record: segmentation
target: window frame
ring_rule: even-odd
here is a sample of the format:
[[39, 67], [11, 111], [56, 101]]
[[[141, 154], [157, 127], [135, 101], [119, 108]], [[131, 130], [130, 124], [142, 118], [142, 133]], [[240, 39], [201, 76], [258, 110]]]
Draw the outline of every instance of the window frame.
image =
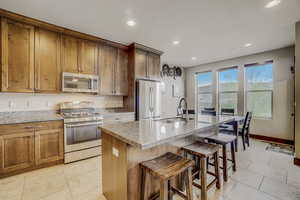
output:
[[[197, 72], [195, 74], [195, 82], [196, 88], [195, 86], [196, 93], [195, 91], [196, 96], [195, 94], [196, 102], [195, 100], [196, 104], [196, 109], [197, 113], [201, 112], [201, 110], [199, 108], [199, 94], [206, 94], [211, 94], [212, 99], [211, 103], [212, 107], [214, 103], [213, 97], [214, 99], [214, 91], [213, 87], [214, 83], [214, 77], [213, 79], [214, 74], [213, 70], [207, 70], [209, 71], [205, 71]], [[201, 92], [199, 93], [198, 88], [198, 76], [199, 74], [203, 74], [205, 73], [211, 73], [211, 91], [209, 92]]]
[[[221, 102], [220, 98], [221, 94], [236, 94], [237, 98], [235, 113], [234, 113], [235, 115], [238, 114], [239, 94], [239, 86], [240, 82], [239, 77], [239, 67], [237, 66], [230, 66], [232, 67], [227, 67], [217, 70], [217, 79], [216, 83], [217, 89], [217, 102], [218, 112], [221, 113], [221, 107], [220, 102]], [[237, 71], [237, 86], [238, 86], [236, 91], [225, 91], [221, 92], [220, 89], [220, 73], [223, 71], [230, 70], [232, 69], [236, 69]]]
[[[273, 66], [274, 62], [273, 60], [269, 60], [262, 63], [258, 63], [246, 64], [244, 66], [244, 109], [246, 112], [247, 114], [248, 110], [248, 93], [251, 92], [270, 92], [271, 94], [271, 103], [270, 101], [271, 107], [271, 117], [263, 117], [255, 116], [254, 112], [251, 116], [255, 119], [268, 120], [273, 120], [274, 114], [273, 110], [274, 108], [274, 84], [274, 73]], [[246, 69], [252, 67], [256, 67], [261, 65], [265, 65], [268, 64], [272, 64], [272, 89], [258, 90], [248, 90], [248, 82]]]

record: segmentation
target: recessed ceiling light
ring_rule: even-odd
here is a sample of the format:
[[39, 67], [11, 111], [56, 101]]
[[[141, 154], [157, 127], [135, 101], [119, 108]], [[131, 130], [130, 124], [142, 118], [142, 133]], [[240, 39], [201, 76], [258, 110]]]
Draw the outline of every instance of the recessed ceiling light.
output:
[[175, 40], [177, 41], [173, 41], [174, 46], [175, 45], [177, 45], [181, 42], [179, 41]]
[[271, 1], [265, 5], [265, 8], [271, 8], [276, 6], [280, 4], [281, 2], [281, 0], [273, 0]]
[[247, 43], [243, 46], [248, 47], [252, 46], [252, 44], [251, 43]]
[[192, 60], [197, 60], [197, 58], [196, 57], [192, 57]]
[[130, 21], [127, 21], [127, 25], [130, 26], [135, 26], [136, 24], [136, 22], [132, 20], [128, 20]]

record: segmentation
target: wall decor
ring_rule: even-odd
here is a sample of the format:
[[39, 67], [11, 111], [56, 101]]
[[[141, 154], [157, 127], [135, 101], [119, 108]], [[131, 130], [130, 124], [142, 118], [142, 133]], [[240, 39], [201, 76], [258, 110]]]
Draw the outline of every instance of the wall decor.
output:
[[162, 66], [161, 77], [167, 76], [169, 77], [173, 77], [175, 80], [177, 76], [178, 77], [182, 76], [182, 70], [181, 68], [177, 66], [169, 67], [169, 65], [167, 64], [165, 64]]

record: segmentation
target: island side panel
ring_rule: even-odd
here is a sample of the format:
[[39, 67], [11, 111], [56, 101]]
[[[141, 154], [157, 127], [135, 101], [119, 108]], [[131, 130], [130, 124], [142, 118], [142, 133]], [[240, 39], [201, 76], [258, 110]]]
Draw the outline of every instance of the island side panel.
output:
[[[132, 146], [128, 146], [127, 152], [128, 152], [127, 158], [128, 166], [128, 200], [139, 200], [141, 199], [140, 195], [141, 195], [140, 189], [141, 183], [140, 175], [141, 177], [140, 171], [139, 164], [144, 161], [152, 159], [162, 155], [167, 152], [179, 153], [180, 147], [167, 144], [163, 144], [165, 145], [160, 145], [149, 149], [141, 150], [140, 148], [136, 148]], [[147, 199], [155, 193], [159, 191], [159, 184], [158, 180], [151, 177], [147, 172], [145, 195], [145, 199]]]
[[[102, 183], [103, 193], [107, 200], [127, 200], [127, 148], [127, 144], [102, 131]], [[113, 153], [113, 149], [117, 150]]]

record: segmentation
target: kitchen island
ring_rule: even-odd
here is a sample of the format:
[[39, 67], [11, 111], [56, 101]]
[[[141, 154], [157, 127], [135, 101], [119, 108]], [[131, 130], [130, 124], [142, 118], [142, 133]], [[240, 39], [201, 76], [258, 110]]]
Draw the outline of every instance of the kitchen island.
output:
[[[140, 200], [140, 191], [139, 164], [143, 161], [155, 158], [168, 152], [178, 153], [181, 147], [188, 145], [194, 142], [194, 134], [205, 137], [209, 134], [216, 134], [212, 130], [220, 125], [220, 124], [233, 121], [235, 117], [227, 116], [207, 116], [199, 115], [197, 119], [187, 120], [180, 118], [176, 118], [156, 120], [143, 120], [131, 122], [105, 125], [101, 126], [102, 134], [102, 177], [103, 193], [107, 200]], [[148, 177], [147, 181], [146, 197], [150, 196], [158, 190], [159, 186], [154, 179]]]

